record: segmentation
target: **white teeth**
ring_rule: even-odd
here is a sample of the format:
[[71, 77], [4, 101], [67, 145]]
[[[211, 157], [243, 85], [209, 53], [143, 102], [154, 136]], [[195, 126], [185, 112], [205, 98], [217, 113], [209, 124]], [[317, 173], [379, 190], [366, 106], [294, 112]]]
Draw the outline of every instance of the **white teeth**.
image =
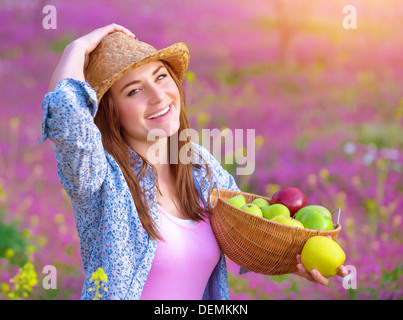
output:
[[168, 112], [170, 108], [170, 106], [167, 107], [163, 110], [160, 112], [154, 114], [146, 118], [148, 119], [152, 119], [162, 115]]

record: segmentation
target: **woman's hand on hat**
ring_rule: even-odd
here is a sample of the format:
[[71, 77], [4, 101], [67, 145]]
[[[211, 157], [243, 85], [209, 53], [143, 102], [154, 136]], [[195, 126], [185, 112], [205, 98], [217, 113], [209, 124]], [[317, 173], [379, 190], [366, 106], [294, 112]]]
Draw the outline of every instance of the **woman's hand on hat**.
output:
[[120, 31], [130, 37], [135, 38], [135, 35], [131, 31], [124, 27], [120, 25], [114, 23], [109, 25], [96, 29], [89, 33], [73, 41], [70, 45], [80, 47], [85, 53], [85, 63], [84, 68], [86, 68], [88, 61], [88, 55], [94, 50], [104, 37], [113, 32]]
[[97, 46], [105, 36], [116, 31], [120, 31], [129, 36], [135, 39], [135, 35], [128, 29], [116, 24], [111, 24], [97, 29], [73, 41], [68, 45], [67, 45], [59, 62], [51, 78], [48, 91], [53, 91], [57, 84], [64, 78], [72, 78], [85, 81], [85, 78], [83, 70], [87, 67], [89, 59], [89, 55]]

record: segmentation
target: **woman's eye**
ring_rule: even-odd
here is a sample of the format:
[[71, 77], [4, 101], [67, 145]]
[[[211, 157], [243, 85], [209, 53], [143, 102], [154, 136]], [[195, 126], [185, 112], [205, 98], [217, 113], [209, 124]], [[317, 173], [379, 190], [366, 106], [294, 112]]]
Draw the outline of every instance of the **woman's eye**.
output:
[[140, 90], [141, 89], [133, 89], [135, 90], [131, 90], [128, 95], [129, 96], [131, 96], [138, 93]]
[[157, 80], [161, 80], [167, 76], [167, 74], [162, 74], [158, 76], [157, 79]]
[[[128, 93], [128, 95], [129, 97], [134, 95], [140, 92], [140, 89], [134, 89], [132, 90]], [[155, 79], [159, 80], [163, 80], [166, 76], [167, 78], [167, 74], [162, 74], [160, 75]]]

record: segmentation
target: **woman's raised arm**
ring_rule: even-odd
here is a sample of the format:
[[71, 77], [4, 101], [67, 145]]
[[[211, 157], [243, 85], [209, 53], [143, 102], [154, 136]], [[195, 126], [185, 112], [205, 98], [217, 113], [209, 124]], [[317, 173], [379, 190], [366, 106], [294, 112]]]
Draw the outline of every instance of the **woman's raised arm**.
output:
[[117, 31], [120, 31], [131, 37], [135, 37], [135, 35], [130, 31], [122, 26], [115, 24], [111, 24], [104, 27], [99, 28], [75, 40], [67, 45], [57, 66], [51, 78], [48, 90], [49, 92], [54, 90], [57, 84], [62, 80], [66, 78], [72, 78], [78, 80], [85, 81], [84, 72], [88, 62], [88, 56], [96, 47], [104, 37], [110, 33]]
[[89, 53], [94, 50], [103, 38], [108, 34], [115, 31], [121, 31], [133, 37], [133, 33], [118, 25], [113, 24], [95, 30], [88, 34], [75, 40], [66, 47], [50, 81], [49, 91], [45, 96], [42, 106], [44, 112], [41, 143], [48, 138], [54, 142], [58, 173], [63, 186], [75, 204], [82, 206], [89, 206], [91, 198], [100, 188], [105, 178], [107, 170], [107, 162], [100, 132], [94, 121], [98, 106], [96, 93], [85, 80], [84, 73]]

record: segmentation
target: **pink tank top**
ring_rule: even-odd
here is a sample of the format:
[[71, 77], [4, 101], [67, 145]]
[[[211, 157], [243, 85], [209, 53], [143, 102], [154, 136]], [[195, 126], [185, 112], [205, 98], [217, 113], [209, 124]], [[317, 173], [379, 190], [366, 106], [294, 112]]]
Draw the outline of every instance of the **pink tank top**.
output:
[[158, 206], [158, 210], [160, 215], [160, 226], [159, 230], [162, 237], [165, 241], [158, 241], [155, 257], [150, 271], [141, 295], [141, 300], [198, 300], [202, 299], [205, 288], [211, 274], [220, 259], [220, 250], [213, 233], [208, 218], [205, 218], [206, 221], [194, 222], [191, 220], [185, 220], [179, 219], [171, 215]]

